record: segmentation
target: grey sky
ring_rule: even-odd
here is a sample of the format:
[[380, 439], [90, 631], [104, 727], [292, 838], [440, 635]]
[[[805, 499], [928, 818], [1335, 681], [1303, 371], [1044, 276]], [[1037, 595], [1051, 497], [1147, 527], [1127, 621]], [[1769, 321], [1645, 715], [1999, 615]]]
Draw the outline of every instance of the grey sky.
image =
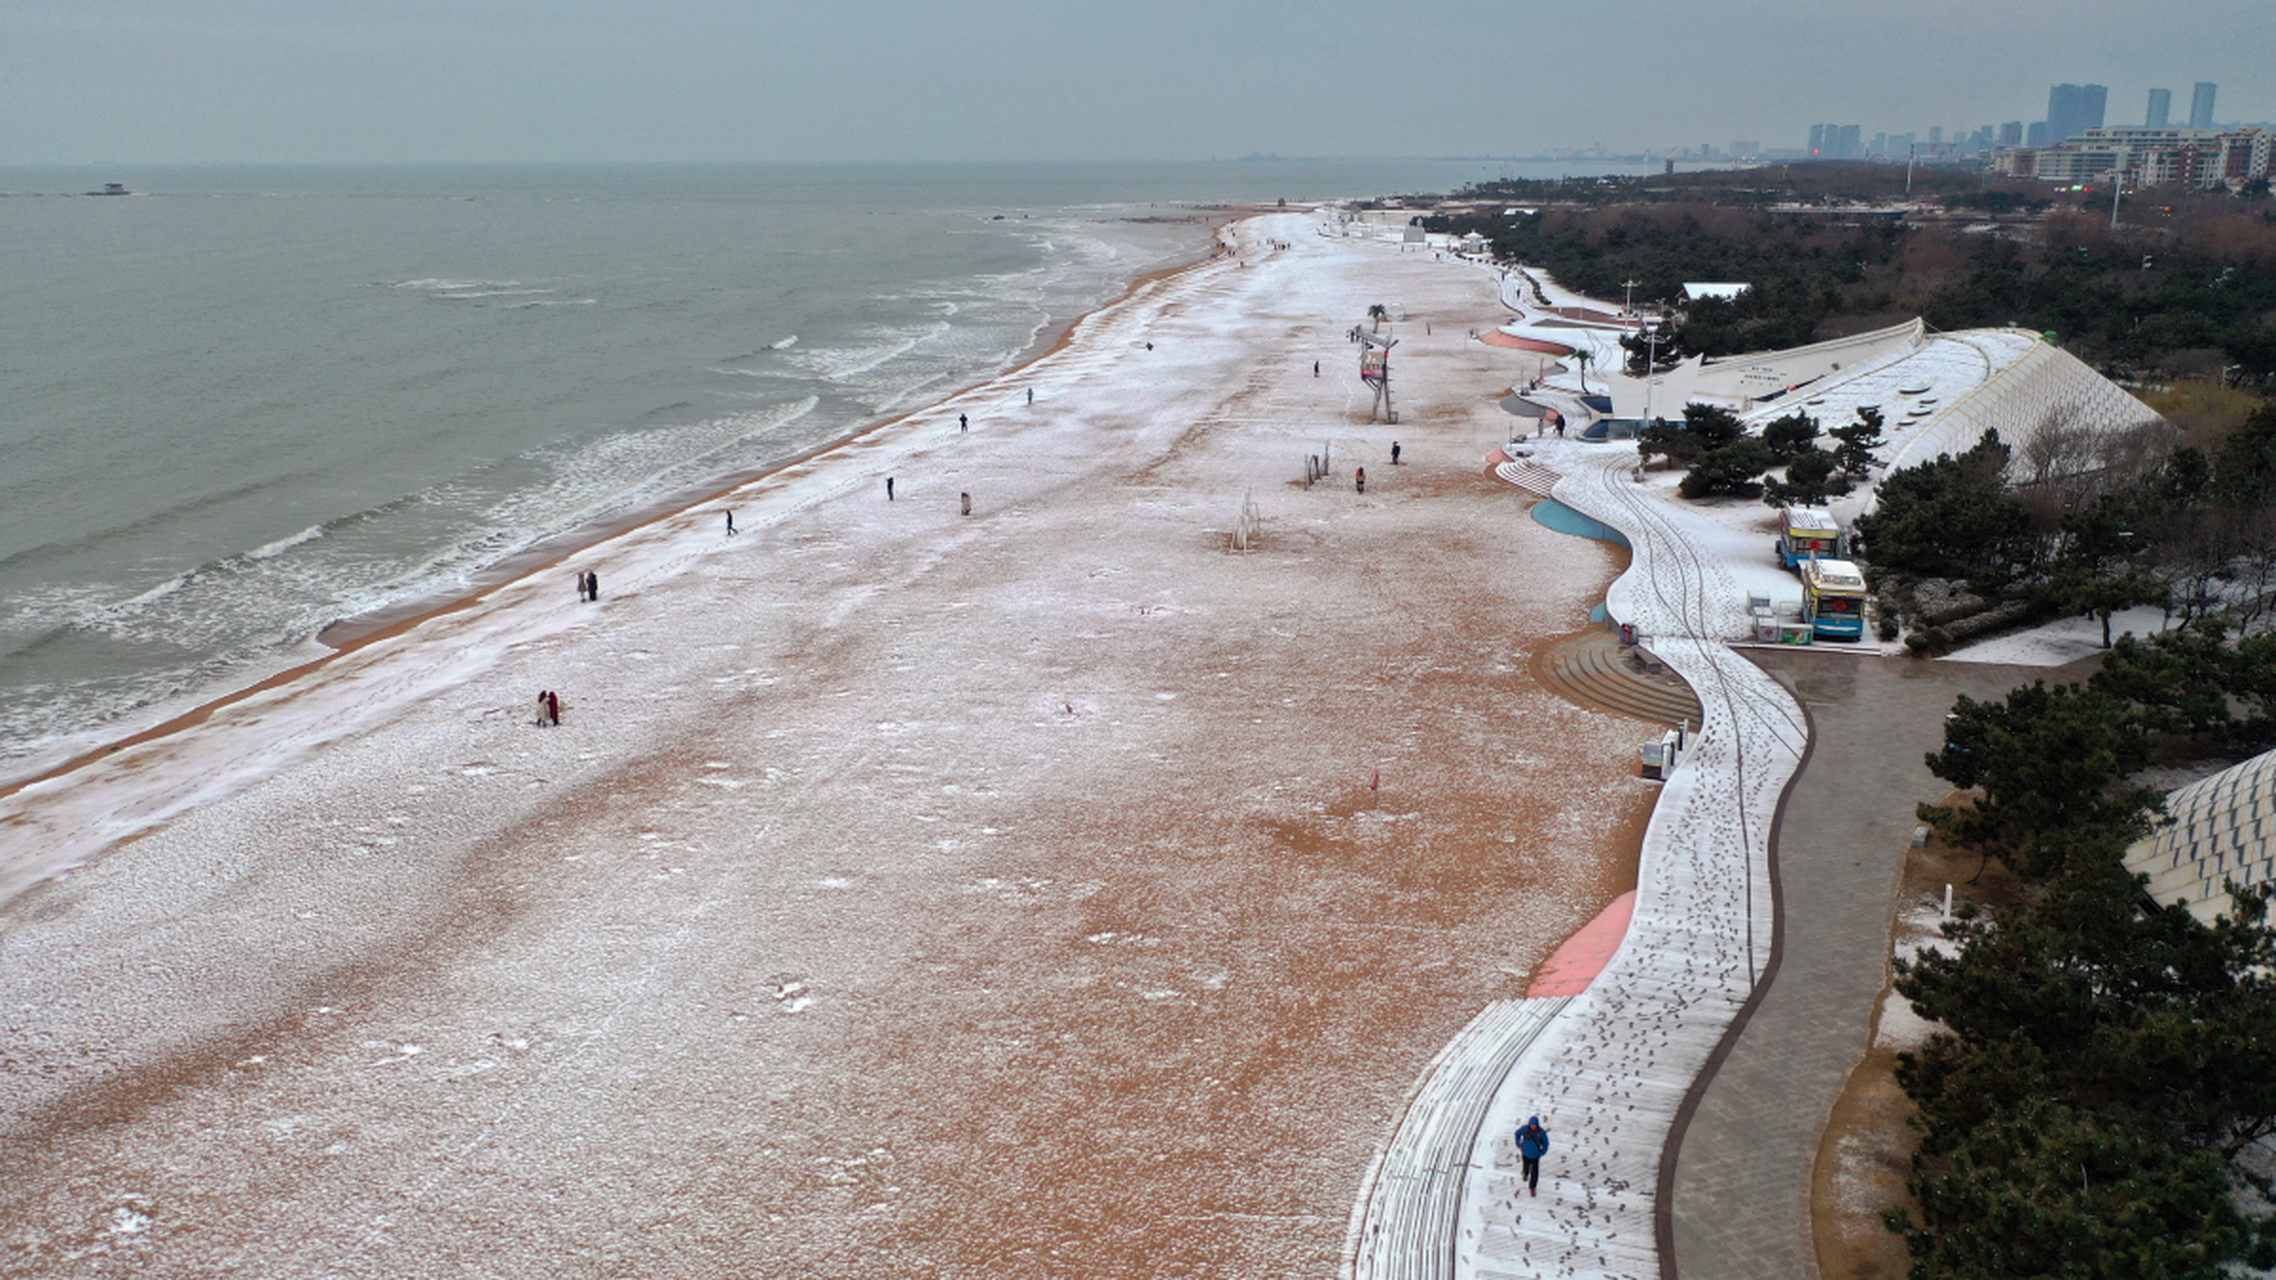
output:
[[2040, 119], [2054, 81], [2109, 85], [2111, 123], [2140, 123], [2148, 88], [2167, 87], [2184, 122], [2193, 81], [2217, 81], [2221, 121], [2276, 118], [2267, 65], [2268, 0], [2206, 0], [2152, 10], [2137, 3], [1855, 5], [1833, 0], [1638, 0], [1625, 4], [1292, 3], [1287, 0], [994, 1], [942, 0], [687, 0], [651, 6], [579, 0], [0, 0], [0, 163], [291, 161], [1194, 159], [1258, 152], [1303, 155], [1519, 154], [1602, 143], [1619, 152], [1751, 139], [1798, 148], [1813, 121], [1862, 124], [1865, 134]]

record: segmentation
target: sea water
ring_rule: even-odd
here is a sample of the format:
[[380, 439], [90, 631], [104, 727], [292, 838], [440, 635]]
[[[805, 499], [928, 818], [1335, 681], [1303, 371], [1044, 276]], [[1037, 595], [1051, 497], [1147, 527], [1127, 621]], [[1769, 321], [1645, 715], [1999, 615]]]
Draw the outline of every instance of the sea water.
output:
[[[647, 166], [164, 169], [130, 172], [0, 170], [0, 678], [0, 778], [27, 769], [277, 665], [332, 623], [465, 587], [519, 551], [572, 538], [810, 449], [992, 375], [1145, 272], [1206, 255], [1210, 205], [1443, 190], [1507, 172], [1506, 163], [1388, 161], [1161, 165]], [[88, 198], [108, 180], [135, 194]]]

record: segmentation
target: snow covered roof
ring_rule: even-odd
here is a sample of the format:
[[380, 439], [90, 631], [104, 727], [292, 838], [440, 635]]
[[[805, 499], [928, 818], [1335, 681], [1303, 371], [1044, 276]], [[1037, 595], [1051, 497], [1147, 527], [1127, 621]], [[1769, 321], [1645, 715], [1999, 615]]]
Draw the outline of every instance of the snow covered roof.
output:
[[1822, 507], [1792, 506], [1783, 509], [1786, 526], [1791, 531], [1799, 533], [1839, 533], [1839, 522], [1830, 510]]
[[2125, 860], [2129, 871], [2150, 876], [2150, 892], [2158, 901], [2185, 904], [2197, 918], [2209, 922], [2230, 908], [2224, 884], [2231, 880], [2247, 886], [2276, 883], [2276, 751], [2259, 756], [2174, 791], [2165, 799], [2171, 822], [2129, 848]]

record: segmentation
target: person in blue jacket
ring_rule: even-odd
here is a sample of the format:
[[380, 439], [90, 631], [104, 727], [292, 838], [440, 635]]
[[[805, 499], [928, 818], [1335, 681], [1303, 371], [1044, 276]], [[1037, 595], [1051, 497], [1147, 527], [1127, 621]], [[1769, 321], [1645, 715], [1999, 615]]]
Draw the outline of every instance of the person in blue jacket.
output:
[[1537, 1196], [1540, 1161], [1550, 1147], [1549, 1133], [1542, 1125], [1538, 1116], [1533, 1116], [1516, 1133], [1516, 1143], [1522, 1161], [1521, 1176], [1528, 1186], [1530, 1194]]

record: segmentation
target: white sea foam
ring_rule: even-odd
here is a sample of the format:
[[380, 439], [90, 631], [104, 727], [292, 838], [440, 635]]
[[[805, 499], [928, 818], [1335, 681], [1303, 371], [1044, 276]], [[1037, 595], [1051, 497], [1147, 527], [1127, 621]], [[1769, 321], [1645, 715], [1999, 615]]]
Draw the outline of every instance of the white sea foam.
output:
[[115, 606], [122, 609], [141, 607], [177, 592], [187, 583], [187, 575], [177, 575]]
[[245, 553], [245, 558], [252, 561], [262, 561], [271, 559], [292, 548], [324, 536], [323, 525], [312, 525], [288, 537], [271, 542]]
[[793, 334], [769, 345], [769, 350], [786, 350], [796, 345], [799, 340], [798, 334]]
[[950, 331], [951, 325], [940, 319], [921, 331], [872, 330], [872, 335], [880, 340], [853, 347], [808, 349], [793, 356], [792, 361], [809, 372], [828, 381], [843, 381], [873, 370]]
[[391, 283], [393, 288], [434, 292], [458, 292], [487, 289], [508, 289], [521, 287], [524, 282], [511, 280], [501, 281], [493, 280], [438, 278], [421, 278]]

